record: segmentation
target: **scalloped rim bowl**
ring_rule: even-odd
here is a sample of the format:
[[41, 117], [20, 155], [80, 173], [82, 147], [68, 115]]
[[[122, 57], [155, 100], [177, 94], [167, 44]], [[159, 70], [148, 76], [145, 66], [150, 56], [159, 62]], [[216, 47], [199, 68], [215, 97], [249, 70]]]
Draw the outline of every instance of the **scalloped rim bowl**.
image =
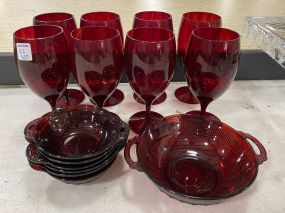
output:
[[130, 129], [127, 124], [120, 119], [118, 115], [93, 105], [77, 105], [50, 112], [31, 122], [27, 125], [24, 132], [26, 140], [31, 143], [34, 143], [39, 151], [48, 157], [69, 162], [73, 162], [81, 160], [87, 161], [99, 157], [115, 147], [124, 145], [127, 141]]

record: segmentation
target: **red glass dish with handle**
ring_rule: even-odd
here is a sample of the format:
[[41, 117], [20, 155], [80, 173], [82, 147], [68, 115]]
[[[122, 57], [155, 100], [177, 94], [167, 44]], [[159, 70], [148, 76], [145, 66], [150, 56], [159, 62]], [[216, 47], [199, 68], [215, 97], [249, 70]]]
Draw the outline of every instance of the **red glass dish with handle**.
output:
[[45, 166], [41, 164], [38, 163], [38, 157], [39, 157], [36, 152], [38, 150], [34, 149], [34, 148], [32, 144], [31, 144], [27, 147], [26, 152], [27, 160], [28, 160], [30, 167], [34, 169], [34, 170], [41, 171], [45, 172], [54, 178], [59, 180], [68, 184], [81, 184], [90, 182], [96, 179], [104, 173], [107, 169], [111, 167], [111, 166], [114, 162], [116, 158], [116, 156], [109, 160], [104, 164], [102, 164], [98, 167], [96, 169], [94, 168], [88, 172], [84, 172], [80, 171], [79, 173], [69, 173], [56, 171], [49, 169]]
[[88, 165], [90, 167], [82, 169], [81, 167], [86, 167], [87, 165], [88, 164], [82, 164], [77, 166], [77, 169], [70, 170], [65, 167], [67, 165], [63, 165], [61, 170], [57, 167], [59, 166], [55, 166], [42, 157], [37, 150], [37, 149], [34, 144], [29, 144], [27, 148], [26, 149], [26, 156], [28, 161], [34, 165], [38, 165], [43, 170], [50, 174], [56, 175], [60, 177], [72, 177], [88, 175], [100, 170], [105, 167], [116, 159], [117, 155], [117, 152], [115, 152], [111, 155], [110, 155], [102, 161], [99, 161], [95, 163], [92, 163], [95, 165], [89, 164]]
[[76, 105], [50, 112], [28, 124], [25, 129], [25, 137], [28, 142], [35, 144], [39, 152], [51, 162], [62, 164], [71, 165], [86, 164], [99, 159], [113, 149], [121, 149], [125, 144], [127, 140], [129, 132], [129, 128], [127, 124], [120, 119], [118, 115], [92, 105]]
[[43, 154], [39, 152], [34, 144], [29, 144], [29, 145], [26, 150], [26, 155], [31, 155], [33, 156], [33, 160], [29, 159], [29, 157], [28, 156], [28, 160], [34, 162], [32, 163], [37, 164], [45, 167], [54, 171], [57, 170], [61, 172], [70, 173], [74, 173], [85, 172], [93, 170], [94, 168], [98, 168], [99, 166], [103, 164], [111, 158], [112, 158], [120, 152], [123, 147], [123, 146], [114, 149], [98, 158], [90, 162], [77, 164], [72, 164], [75, 162], [62, 161], [64, 160], [58, 161], [51, 161], [46, 157], [42, 155]]
[[[258, 170], [258, 166], [267, 160], [266, 150], [258, 140], [249, 134], [237, 131], [226, 124], [200, 115], [187, 115], [184, 114], [168, 116], [149, 126], [141, 135], [129, 140], [124, 151], [126, 161], [132, 169], [145, 172], [160, 190], [171, 197], [181, 201], [193, 204], [201, 204], [206, 205], [218, 203], [224, 200], [240, 193], [249, 187], [254, 181], [257, 175]], [[133, 144], [137, 146], [136, 150], [138, 161], [133, 161], [130, 156], [130, 149]], [[260, 153], [257, 155], [248, 140], [253, 142], [258, 148]]]

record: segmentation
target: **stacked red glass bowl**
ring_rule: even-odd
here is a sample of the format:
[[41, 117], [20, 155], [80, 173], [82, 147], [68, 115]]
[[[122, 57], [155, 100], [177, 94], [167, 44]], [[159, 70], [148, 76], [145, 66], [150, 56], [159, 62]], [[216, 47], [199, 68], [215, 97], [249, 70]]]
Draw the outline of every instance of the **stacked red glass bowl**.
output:
[[105, 171], [112, 165], [116, 158], [118, 153], [125, 147], [129, 133], [129, 126], [121, 120], [116, 114], [91, 105], [79, 105], [50, 112], [31, 122], [25, 127], [25, 139], [30, 143], [26, 150], [26, 155], [30, 165], [34, 169], [46, 172], [55, 178], [68, 183], [76, 184], [85, 183], [93, 180]]

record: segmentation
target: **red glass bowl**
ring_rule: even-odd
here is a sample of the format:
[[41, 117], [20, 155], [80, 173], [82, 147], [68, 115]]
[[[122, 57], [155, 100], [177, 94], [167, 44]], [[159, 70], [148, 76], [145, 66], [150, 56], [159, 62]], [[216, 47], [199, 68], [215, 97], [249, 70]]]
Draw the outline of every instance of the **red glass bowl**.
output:
[[91, 164], [101, 160], [101, 159], [106, 157], [107, 156], [115, 150], [115, 146], [114, 149], [111, 149], [105, 152], [98, 156], [87, 158], [71, 160], [60, 159], [52, 157], [48, 155], [43, 152], [39, 152], [39, 154], [49, 162], [58, 165], [62, 165], [79, 166]]
[[96, 157], [101, 155], [107, 151], [119, 146], [124, 145], [126, 142], [130, 131], [128, 125], [120, 119], [118, 115], [103, 109], [90, 105], [77, 105], [53, 111], [44, 115], [36, 122], [29, 123], [25, 130], [25, 137], [29, 142], [34, 143], [39, 151], [53, 158], [68, 161], [79, 160]]
[[31, 144], [27, 147], [26, 152], [26, 154], [28, 161], [34, 165], [37, 165], [40, 170], [42, 170], [50, 174], [55, 175], [59, 177], [77, 177], [94, 173], [94, 172], [98, 171], [107, 166], [117, 157], [117, 153], [114, 153], [107, 158], [96, 165], [87, 169], [70, 170], [62, 169], [55, 168], [47, 164], [47, 162], [42, 160], [40, 154], [35, 151], [37, 149], [36, 148], [31, 146], [35, 146]]
[[[27, 125], [24, 131], [25, 133], [26, 139], [32, 146], [29, 147], [29, 153], [30, 151], [31, 153], [33, 149], [34, 154], [32, 155], [38, 155], [37, 159], [37, 163], [40, 164], [44, 165], [48, 167], [52, 167], [57, 169], [66, 170], [73, 170], [84, 169], [92, 167], [97, 165], [101, 162], [105, 160], [111, 155], [115, 153], [119, 153], [124, 147], [125, 143], [120, 144], [112, 149], [107, 150], [99, 155], [92, 157], [80, 159], [64, 159], [53, 157], [43, 152], [38, 151], [33, 141], [35, 128], [36, 128], [38, 123], [41, 119], [41, 118], [32, 121]], [[43, 117], [46, 116], [45, 114]]]
[[93, 181], [101, 176], [112, 166], [115, 161], [114, 159], [112, 162], [100, 170], [88, 175], [84, 175], [79, 177], [59, 177], [55, 175], [49, 174], [51, 176], [65, 183], [70, 184], [76, 184], [74, 185], [88, 183]]
[[[85, 175], [77, 177], [61, 177], [51, 174], [48, 173], [50, 176], [65, 183], [69, 184], [73, 184], [75, 185], [88, 183], [93, 181], [98, 178], [106, 172], [107, 169], [111, 167], [115, 160], [112, 162], [107, 166], [101, 169], [101, 170], [88, 175]], [[36, 165], [31, 162], [29, 162], [30, 167], [36, 170], [43, 171], [43, 170]]]
[[112, 165], [114, 163], [115, 159], [114, 160], [104, 167], [98, 171], [88, 174], [83, 174], [82, 176], [68, 177], [63, 177], [53, 174], [48, 173], [50, 172], [45, 171], [43, 167], [33, 163], [29, 161], [29, 165], [34, 169], [40, 171], [46, 172], [47, 173], [54, 178], [59, 180], [68, 184], [81, 184], [90, 182], [96, 179], [102, 175], [103, 175], [105, 171], [109, 169]]
[[98, 168], [103, 164], [104, 164], [109, 161], [109, 159], [113, 157], [113, 156], [117, 156], [121, 149], [124, 148], [114, 150], [105, 156], [95, 161], [89, 163], [81, 164], [68, 164], [66, 163], [64, 164], [56, 162], [50, 161], [42, 155], [39, 153], [34, 144], [30, 144], [27, 148], [26, 150], [26, 154], [28, 161], [33, 162], [31, 163], [36, 164], [39, 166], [43, 166], [54, 171], [56, 171], [66, 173], [73, 173], [86, 172], [97, 169]]
[[[193, 204], [202, 204], [207, 205], [217, 203], [240, 193], [251, 185], [254, 181], [257, 175], [259, 165], [267, 159], [266, 152], [263, 146], [257, 139], [250, 135], [236, 130], [221, 122], [204, 117], [195, 115], [173, 115], [165, 118], [153, 124], [146, 129], [142, 135], [129, 140], [125, 148], [125, 160], [129, 164], [130, 168], [145, 172], [148, 176], [158, 187], [161, 191], [178, 200]], [[138, 161], [134, 162], [130, 156], [130, 149], [133, 144], [137, 144], [137, 155]], [[249, 142], [250, 139], [260, 150], [260, 154], [256, 154]]]
[[73, 167], [85, 166], [97, 163], [103, 159], [105, 159], [110, 155], [115, 152], [119, 153], [124, 147], [125, 145], [125, 143], [119, 146], [116, 146], [113, 148], [109, 150], [108, 150], [100, 155], [93, 157], [80, 159], [68, 160], [55, 158], [48, 155], [43, 152], [39, 152], [40, 155], [50, 163], [54, 164], [55, 165], [61, 165]]

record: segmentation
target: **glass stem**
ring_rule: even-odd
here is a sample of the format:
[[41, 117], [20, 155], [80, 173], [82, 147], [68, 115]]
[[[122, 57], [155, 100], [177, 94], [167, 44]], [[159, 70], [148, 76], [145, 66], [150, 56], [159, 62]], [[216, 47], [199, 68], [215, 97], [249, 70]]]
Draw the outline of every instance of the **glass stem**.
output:
[[97, 102], [93, 99], [92, 99], [96, 104], [98, 108], [103, 108], [104, 104], [106, 100], [107, 99], [102, 100], [98, 99], [100, 100], [97, 100]]
[[56, 105], [58, 99], [50, 98], [51, 99], [46, 99], [48, 103], [49, 103], [52, 110], [53, 111], [57, 110]]
[[206, 109], [209, 103], [209, 102], [204, 103], [206, 102], [200, 102], [201, 110], [201, 115], [204, 116], [206, 112]]
[[151, 113], [151, 104], [153, 103], [149, 102], [146, 102], [146, 120], [149, 120]]
[[55, 104], [51, 103], [50, 104], [52, 111], [53, 111], [57, 110], [56, 106], [56, 102]]
[[69, 98], [68, 90], [66, 89], [64, 93], [65, 99], [65, 101], [68, 105], [70, 103]]

